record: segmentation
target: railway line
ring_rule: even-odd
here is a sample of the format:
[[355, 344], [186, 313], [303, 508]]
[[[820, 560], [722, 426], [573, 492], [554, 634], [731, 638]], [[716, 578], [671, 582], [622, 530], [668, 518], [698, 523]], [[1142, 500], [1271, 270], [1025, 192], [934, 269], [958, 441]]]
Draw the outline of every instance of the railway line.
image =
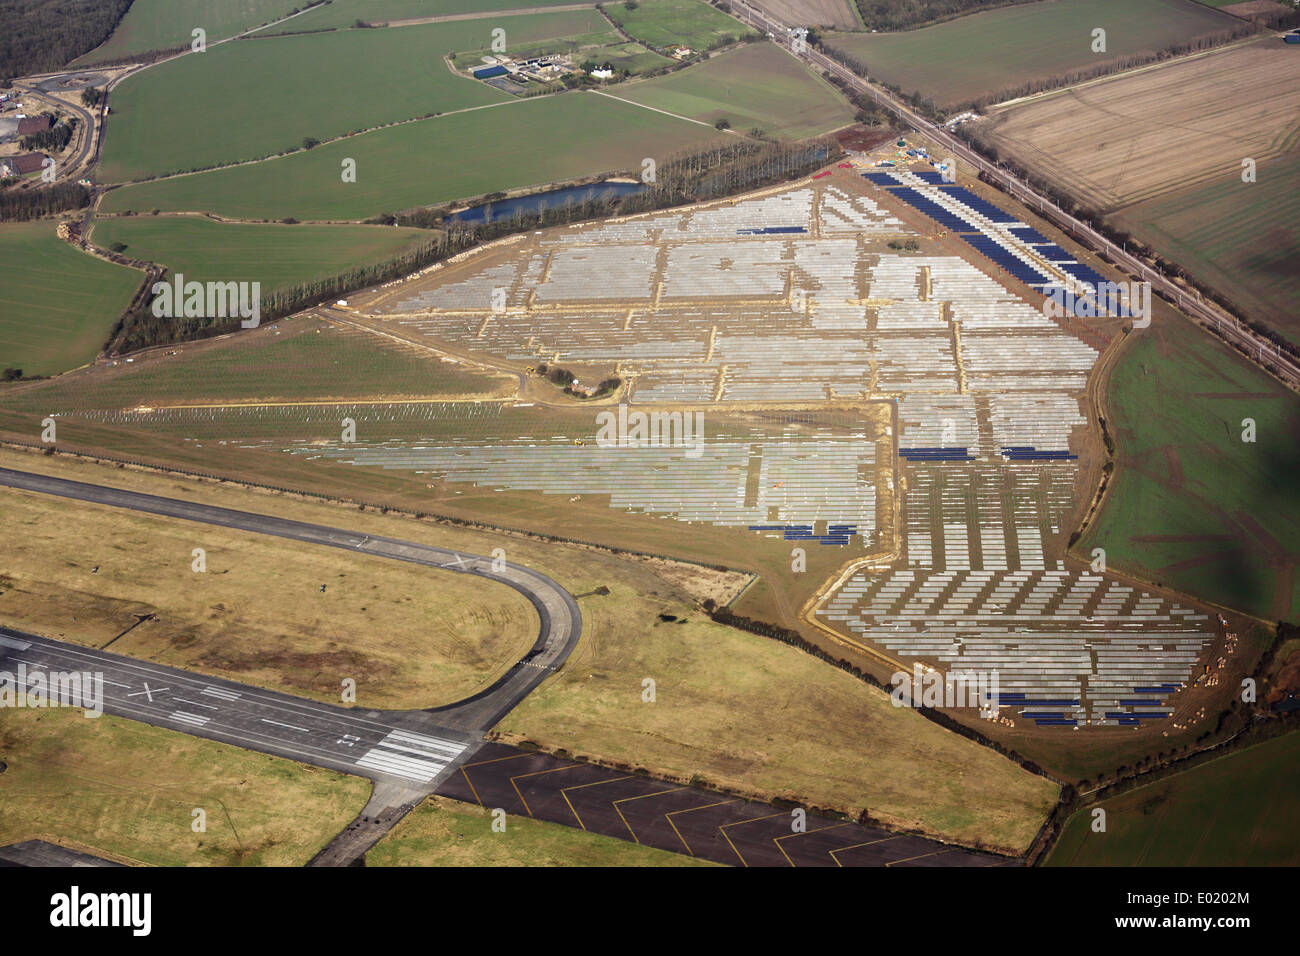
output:
[[1042, 217], [1070, 234], [1077, 242], [1102, 255], [1133, 276], [1144, 281], [1201, 326], [1246, 355], [1250, 360], [1293, 390], [1300, 391], [1300, 362], [1236, 317], [1149, 266], [1091, 226], [1067, 212], [1006, 169], [981, 155], [937, 124], [920, 115], [883, 88], [862, 77], [821, 50], [805, 43], [800, 50], [792, 37], [789, 26], [741, 0], [733, 0], [731, 14], [752, 27], [768, 34], [777, 44], [797, 58], [839, 79], [856, 91], [866, 95], [961, 160], [993, 179], [1013, 198], [1034, 209]]

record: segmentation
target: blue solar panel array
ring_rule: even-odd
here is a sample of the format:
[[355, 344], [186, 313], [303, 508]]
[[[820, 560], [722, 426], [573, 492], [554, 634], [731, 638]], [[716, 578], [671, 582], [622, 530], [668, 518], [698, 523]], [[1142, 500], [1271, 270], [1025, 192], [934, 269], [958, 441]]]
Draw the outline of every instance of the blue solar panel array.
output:
[[817, 541], [820, 545], [849, 545], [851, 536], [856, 533], [856, 524], [828, 524], [826, 535], [815, 535], [812, 525], [749, 525], [749, 530], [758, 531], [781, 532], [785, 541]]
[[801, 226], [770, 226], [768, 227], [759, 227], [737, 230], [737, 234], [742, 235], [794, 234], [806, 233], [808, 228]]
[[1013, 223], [1017, 221], [1015, 217], [993, 204], [964, 188], [956, 186], [943, 186], [942, 191], [949, 196], [996, 223]]
[[932, 185], [942, 185], [950, 182], [944, 178], [944, 174], [937, 170], [919, 170], [912, 173], [920, 178], [925, 182]]
[[1018, 225], [1010, 227], [1009, 231], [1017, 237], [1030, 244], [1046, 244], [1050, 241], [1035, 229], [1027, 225]]
[[1029, 285], [1042, 284], [1050, 281], [1049, 277], [1039, 270], [1022, 261], [987, 235], [980, 233], [972, 235], [962, 235], [961, 238], [1017, 278]]
[[926, 448], [899, 448], [899, 455], [909, 461], [933, 462], [938, 461], [971, 461], [976, 460], [969, 453], [967, 447], [930, 447]]
[[897, 187], [892, 190], [894, 195], [916, 208], [940, 224], [954, 231], [963, 233], [976, 231], [979, 227], [964, 218], [953, 213], [929, 199], [915, 189], [906, 187]]
[[1107, 281], [1104, 276], [1087, 266], [1077, 262], [1071, 261], [1058, 264], [1062, 271], [1083, 282], [1089, 283], [1095, 288], [1098, 283]]
[[1173, 712], [1145, 712], [1139, 713], [1117, 712], [1108, 712], [1104, 715], [1109, 719], [1119, 719], [1121, 723], [1131, 722], [1136, 723], [1142, 719], [1164, 719], [1171, 716]]
[[884, 172], [868, 172], [861, 175], [875, 185], [889, 187], [897, 185], [899, 180], [890, 173]]
[[1058, 245], [1050, 243], [1036, 243], [1032, 246], [1035, 252], [1050, 262], [1058, 263], [1075, 261], [1073, 255]]
[[1040, 450], [1032, 446], [1002, 446], [1001, 453], [1003, 459], [1009, 461], [1038, 461], [1074, 460], [1078, 457], [1067, 450]]

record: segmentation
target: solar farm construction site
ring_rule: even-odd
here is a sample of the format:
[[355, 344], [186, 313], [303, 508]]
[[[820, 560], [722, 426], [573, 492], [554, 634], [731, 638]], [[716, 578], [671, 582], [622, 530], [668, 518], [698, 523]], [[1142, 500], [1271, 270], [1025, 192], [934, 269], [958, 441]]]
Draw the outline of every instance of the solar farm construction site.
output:
[[[1042, 728], [1143, 725], [1174, 720], [1179, 690], [1201, 675], [1201, 662], [1223, 633], [1208, 613], [1064, 561], [1065, 539], [1091, 487], [1084, 468], [1097, 437], [1084, 402], [1089, 376], [1123, 320], [1053, 319], [1044, 314], [1041, 291], [1053, 282], [1086, 294], [1102, 277], [1016, 217], [930, 171], [865, 172], [851, 166], [830, 177], [696, 208], [521, 235], [319, 312], [324, 320], [389, 336], [525, 379], [547, 364], [577, 373], [579, 385], [617, 375], [625, 391], [587, 407], [528, 402], [355, 406], [289, 410], [297, 421], [356, 419], [357, 440], [259, 440], [296, 456], [417, 474], [437, 485], [607, 500], [610, 508], [842, 551], [839, 579], [819, 595], [813, 618], [844, 640], [900, 665], [996, 669], [1002, 676], [1001, 719]], [[655, 411], [704, 422], [697, 444], [637, 442], [611, 447], [597, 440], [597, 415], [619, 402], [632, 412]], [[179, 416], [196, 424], [285, 415], [285, 409], [242, 409], [132, 412], [139, 422]]]

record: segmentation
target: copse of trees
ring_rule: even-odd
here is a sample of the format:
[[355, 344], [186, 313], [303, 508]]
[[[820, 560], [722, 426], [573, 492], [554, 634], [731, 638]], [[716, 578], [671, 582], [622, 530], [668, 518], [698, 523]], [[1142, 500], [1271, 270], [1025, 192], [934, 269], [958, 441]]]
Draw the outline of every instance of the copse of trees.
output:
[[65, 211], [83, 208], [90, 204], [91, 190], [76, 183], [66, 181], [48, 187], [22, 190], [16, 189], [0, 189], [0, 221], [27, 221]]
[[110, 35], [130, 6], [132, 0], [7, 0], [3, 5], [4, 24], [0, 32], [0, 63], [6, 75], [13, 76], [58, 71], [71, 61], [97, 47]]

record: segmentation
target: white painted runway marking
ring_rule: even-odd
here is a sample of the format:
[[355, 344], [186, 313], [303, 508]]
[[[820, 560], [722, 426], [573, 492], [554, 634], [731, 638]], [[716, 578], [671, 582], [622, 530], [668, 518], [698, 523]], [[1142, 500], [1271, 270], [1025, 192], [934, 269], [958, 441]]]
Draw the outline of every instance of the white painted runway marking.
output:
[[190, 714], [182, 711], [175, 711], [169, 715], [171, 719], [195, 726], [202, 727], [209, 721], [209, 717]]
[[30, 642], [21, 641], [0, 635], [0, 646], [7, 647], [16, 650], [25, 650], [31, 647]]
[[[150, 703], [154, 702], [152, 695], [155, 691], [150, 688], [147, 682], [144, 682], [144, 690], [139, 692], [135, 692], [127, 694], [128, 697], [132, 697], [136, 696], [145, 695]], [[156, 693], [161, 693], [168, 690], [170, 688], [164, 687], [156, 689]]]
[[178, 698], [172, 698], [177, 702], [178, 702], [213, 710], [219, 710], [216, 706], [193, 701], [183, 698]]
[[225, 700], [232, 701], [240, 699], [240, 694], [211, 686], [207, 686], [201, 692], [202, 694]]
[[306, 728], [297, 727], [297, 726], [264, 718], [263, 717], [262, 722], [309, 734], [310, 730]]
[[356, 765], [368, 769], [423, 782], [431, 781], [456, 757], [466, 749], [465, 745], [455, 742], [399, 730], [391, 732], [378, 744], [357, 761]]

